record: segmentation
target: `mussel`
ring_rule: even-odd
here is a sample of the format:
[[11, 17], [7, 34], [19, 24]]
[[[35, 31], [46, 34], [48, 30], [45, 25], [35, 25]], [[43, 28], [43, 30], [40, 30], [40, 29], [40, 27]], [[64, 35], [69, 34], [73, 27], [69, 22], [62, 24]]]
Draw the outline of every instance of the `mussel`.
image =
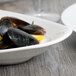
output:
[[27, 46], [32, 45], [39, 44], [39, 41], [29, 34], [23, 31], [16, 28], [9, 28], [9, 29], [7, 33], [10, 39], [15, 45], [20, 47], [23, 46]]
[[37, 35], [44, 35], [46, 33], [44, 29], [44, 28], [41, 27], [37, 25], [27, 25], [29, 26], [17, 27], [20, 29], [30, 34]]
[[9, 27], [13, 27], [11, 25], [11, 21], [8, 19], [3, 19], [5, 20], [1, 20], [0, 27], [0, 35], [2, 36], [7, 32]]
[[13, 17], [2, 17], [1, 20], [8, 19], [11, 21], [13, 26], [23, 27], [24, 26], [29, 25], [29, 23], [20, 19]]

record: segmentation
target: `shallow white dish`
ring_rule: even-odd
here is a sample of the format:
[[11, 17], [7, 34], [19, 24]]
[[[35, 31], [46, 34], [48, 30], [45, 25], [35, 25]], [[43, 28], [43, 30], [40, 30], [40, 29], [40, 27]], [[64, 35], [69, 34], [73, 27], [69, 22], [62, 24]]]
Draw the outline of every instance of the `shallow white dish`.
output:
[[52, 45], [57, 43], [60, 42], [65, 39], [69, 36], [70, 36], [70, 35], [72, 32], [72, 30], [68, 27], [60, 24], [45, 20], [37, 18], [30, 16], [25, 15], [17, 13], [15, 13], [7, 11], [0, 10], [0, 18], [6, 16], [16, 17], [21, 19], [30, 23], [32, 23], [32, 21], [36, 22], [34, 23], [41, 26], [44, 28], [45, 28], [46, 32], [45, 38], [43, 42], [37, 45], [35, 45], [24, 47], [10, 49], [0, 50], [0, 64], [14, 64], [22, 62], [27, 60], [31, 58], [44, 52]]
[[68, 7], [68, 8], [64, 10], [61, 16], [61, 19], [64, 24], [72, 28], [72, 31], [73, 29], [76, 33], [76, 4], [74, 4]]

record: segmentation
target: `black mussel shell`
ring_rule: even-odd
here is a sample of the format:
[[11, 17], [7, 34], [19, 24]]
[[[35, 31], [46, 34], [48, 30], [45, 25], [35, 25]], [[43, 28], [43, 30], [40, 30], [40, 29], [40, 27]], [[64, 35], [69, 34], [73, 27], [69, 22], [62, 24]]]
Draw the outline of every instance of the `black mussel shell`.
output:
[[32, 45], [39, 44], [39, 41], [29, 34], [23, 31], [16, 28], [9, 28], [8, 32], [7, 32], [9, 37], [13, 43], [17, 46], [19, 46], [19, 47]]
[[11, 48], [15, 48], [16, 46], [12, 43], [11, 42], [5, 43], [2, 41], [0, 41], [0, 49], [6, 49]]
[[0, 20], [8, 19], [11, 20], [13, 26], [23, 27], [24, 26], [29, 25], [29, 23], [20, 19], [13, 17], [4, 17]]
[[30, 34], [37, 35], [44, 35], [46, 33], [44, 28], [41, 27], [37, 25], [27, 25], [29, 26], [17, 27], [20, 29]]
[[9, 37], [7, 32], [1, 37], [3, 38], [1, 42], [0, 40], [0, 49], [4, 49], [17, 47], [11, 40]]
[[11, 27], [11, 21], [8, 19], [4, 19], [6, 20], [1, 20], [0, 27], [0, 35], [2, 36], [7, 32], [9, 27]]
[[2, 38], [3, 43], [7, 44], [8, 43], [13, 43], [9, 37], [8, 34], [8, 30], [3, 36], [3, 40]]

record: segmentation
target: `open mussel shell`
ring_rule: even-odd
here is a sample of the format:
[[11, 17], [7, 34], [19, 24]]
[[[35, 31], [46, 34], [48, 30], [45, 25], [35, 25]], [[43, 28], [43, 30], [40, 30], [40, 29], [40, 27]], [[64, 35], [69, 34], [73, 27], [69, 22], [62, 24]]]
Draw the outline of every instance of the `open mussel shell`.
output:
[[44, 35], [46, 33], [44, 28], [41, 27], [37, 25], [27, 25], [29, 26], [17, 27], [20, 29], [30, 34], [37, 35]]
[[8, 19], [3, 19], [5, 20], [1, 20], [0, 27], [0, 35], [2, 36], [7, 32], [9, 27], [13, 27], [11, 25], [11, 21]]
[[9, 28], [8, 32], [7, 32], [9, 37], [13, 43], [17, 46], [19, 46], [19, 47], [32, 45], [39, 44], [39, 41], [29, 34], [23, 31], [16, 28]]
[[1, 20], [7, 19], [11, 20], [11, 21], [14, 27], [15, 26], [22, 27], [28, 25], [29, 25], [29, 23], [20, 19], [13, 17], [2, 17]]

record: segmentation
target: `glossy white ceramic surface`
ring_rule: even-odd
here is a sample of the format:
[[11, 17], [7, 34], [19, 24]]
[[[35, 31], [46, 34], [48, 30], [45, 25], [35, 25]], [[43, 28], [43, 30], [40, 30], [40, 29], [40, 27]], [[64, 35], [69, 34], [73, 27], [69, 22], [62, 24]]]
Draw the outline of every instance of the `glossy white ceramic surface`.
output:
[[9, 16], [14, 17], [21, 19], [30, 23], [32, 23], [33, 20], [35, 24], [39, 25], [45, 29], [46, 30], [46, 34], [43, 41], [39, 44], [37, 45], [28, 46], [26, 47], [27, 46], [18, 48], [8, 49], [0, 50], [0, 64], [14, 64], [22, 62], [27, 60], [31, 58], [44, 52], [52, 45], [62, 41], [71, 35], [72, 31], [69, 27], [56, 23], [46, 20], [40, 19], [41, 18], [36, 18], [34, 17], [21, 14], [7, 11], [0, 10], [0, 18], [5, 16]]

